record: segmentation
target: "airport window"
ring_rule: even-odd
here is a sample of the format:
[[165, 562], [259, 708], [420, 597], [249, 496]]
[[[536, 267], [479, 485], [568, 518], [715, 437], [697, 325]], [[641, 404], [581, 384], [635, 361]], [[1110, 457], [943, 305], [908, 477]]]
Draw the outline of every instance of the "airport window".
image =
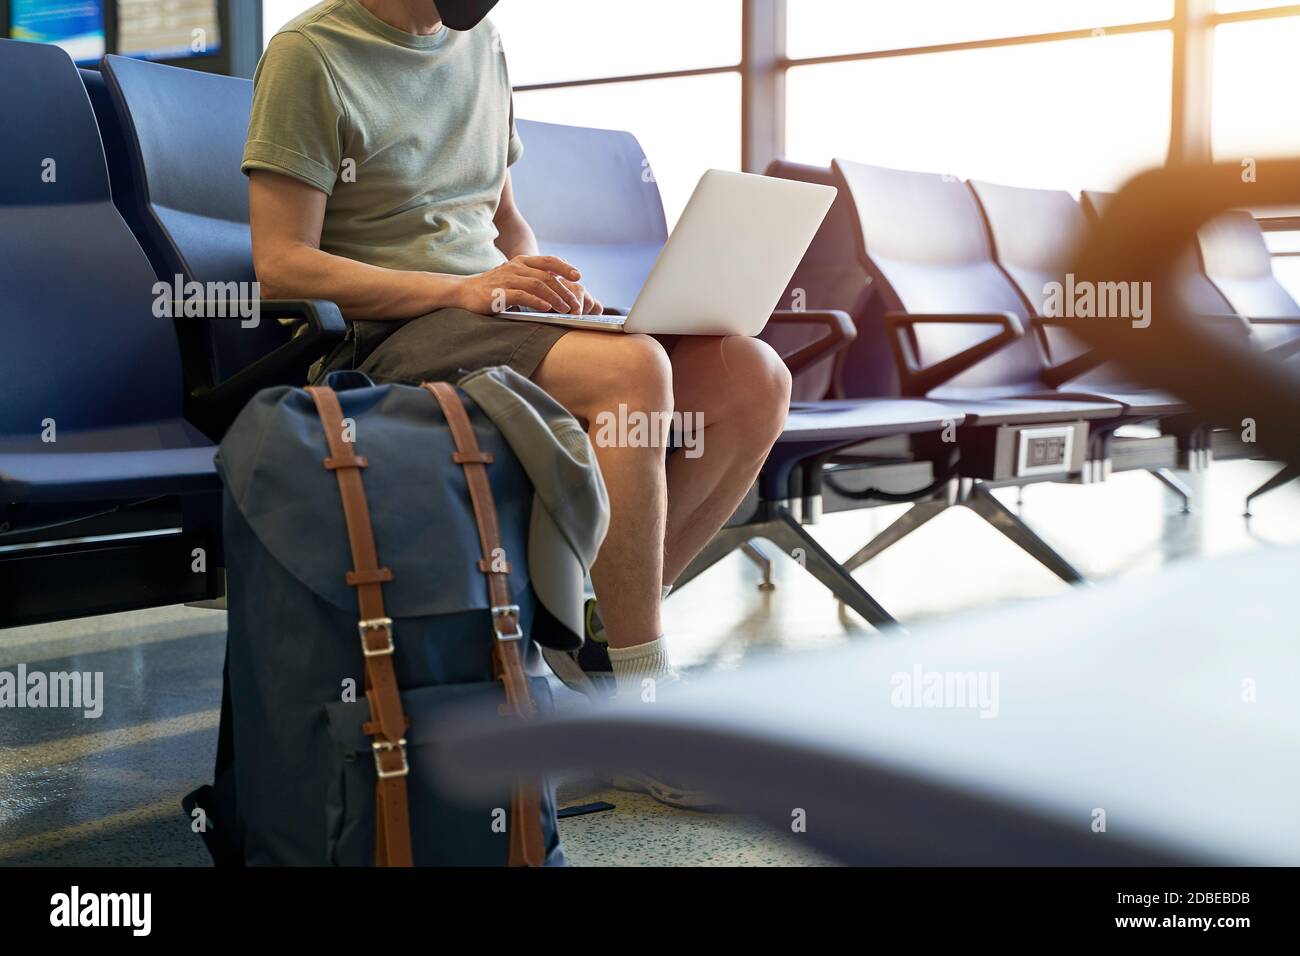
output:
[[519, 86], [713, 68], [735, 69], [741, 58], [741, 0], [661, 0], [645, 10], [606, 0], [569, 0], [561, 6], [535, 3], [505, 3], [492, 10], [492, 20], [501, 32], [514, 85]]
[[263, 28], [263, 43], [267, 42], [284, 24], [313, 5], [305, 0], [262, 0]]
[[1228, 13], [1270, 9], [1296, 5], [1288, 0], [1271, 0], [1271, 2], [1260, 2], [1260, 0], [1216, 0], [1216, 11], [1222, 13]]
[[[671, 228], [700, 176], [707, 168], [740, 168], [740, 78], [742, 3], [738, 0], [669, 0], [656, 4], [652, 12], [630, 16], [626, 6], [599, 0], [574, 0], [566, 5], [562, 18], [551, 5], [509, 4], [494, 9], [493, 18], [501, 33], [516, 91], [516, 115], [530, 119], [631, 130], [644, 148], [659, 186]], [[556, 55], [557, 50], [580, 49], [581, 56]]]
[[946, 173], [1031, 187], [1113, 189], [1138, 170], [1163, 163], [1169, 142], [1171, 42], [1169, 31], [1154, 32], [795, 67], [788, 72], [786, 150], [790, 159], [824, 165], [837, 156], [879, 165]]
[[[1214, 26], [1211, 133], [1213, 159], [1223, 162], [1300, 154], [1300, 134], [1293, 122], [1279, 122], [1279, 118], [1294, 115], [1295, 51], [1300, 38], [1300, 6], [1280, 3], [1260, 3], [1253, 0], [1218, 0], [1216, 8], [1220, 14], [1239, 16]], [[1276, 277], [1293, 296], [1300, 296], [1300, 231], [1293, 230], [1300, 207], [1254, 210], [1262, 219]], [[1291, 7], [1280, 16], [1277, 7]]]
[[1266, 242], [1272, 256], [1273, 271], [1277, 278], [1293, 297], [1300, 301], [1300, 231], [1265, 232]]
[[1294, 123], [1277, 121], [1279, 117], [1293, 115], [1296, 72], [1295, 52], [1300, 41], [1300, 17], [1220, 24], [1215, 30], [1213, 101], [1213, 144], [1215, 159], [1228, 160], [1251, 156], [1286, 155], [1300, 153], [1300, 129]]
[[[987, 0], [978, 4], [962, 0], [912, 0], [905, 5], [887, 0], [798, 0], [788, 5], [788, 54], [797, 58], [889, 50], [1105, 28], [1168, 20], [1173, 14], [1173, 0]], [[836, 24], [833, 30], [826, 29], [827, 22]]]
[[[603, 0], [566, 0], [561, 17], [552, 5], [518, 3], [501, 5], [491, 15], [501, 34], [516, 92], [516, 114], [522, 118], [633, 131], [647, 155], [660, 190], [670, 228], [685, 205], [700, 175], [708, 168], [740, 169], [740, 120], [741, 0], [661, 0], [650, 15], [629, 16], [626, 7]], [[264, 0], [264, 40], [310, 4], [299, 0]], [[690, 30], [677, 25], [689, 21]]]
[[700, 175], [708, 168], [739, 169], [740, 80], [736, 73], [517, 91], [515, 98], [517, 116], [530, 119], [633, 131], [644, 150], [661, 193], [670, 228], [685, 205]]

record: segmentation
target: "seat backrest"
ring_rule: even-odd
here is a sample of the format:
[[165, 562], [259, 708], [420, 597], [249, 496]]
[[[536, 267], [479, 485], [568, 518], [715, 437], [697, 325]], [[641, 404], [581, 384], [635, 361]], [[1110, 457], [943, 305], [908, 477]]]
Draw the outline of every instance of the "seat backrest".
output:
[[82, 68], [79, 72], [94, 111], [107, 160], [111, 191], [114, 204], [131, 225], [127, 211], [134, 208], [134, 198], [130, 195], [135, 179], [128, 160], [128, 153], [120, 124], [117, 118], [111, 94], [100, 70]]
[[[1043, 316], [1053, 283], [1063, 283], [1073, 257], [1089, 226], [1087, 214], [1067, 191], [1018, 187], [972, 180], [969, 185], [983, 211], [993, 245], [995, 259], [1014, 283], [1032, 314]], [[1075, 336], [1060, 328], [1049, 326], [1040, 329], [1039, 339], [1050, 361], [1055, 363], [1067, 361], [1090, 348]], [[1084, 377], [1098, 384], [1110, 384], [1111, 376], [1094, 375]]]
[[0, 126], [4, 131], [4, 146], [0, 151], [0, 338], [3, 342], [4, 374], [0, 378], [0, 436], [17, 437], [41, 435], [43, 419], [54, 419], [56, 434], [136, 424], [180, 417], [183, 397], [179, 355], [173, 323], [153, 315], [155, 274], [112, 201], [105, 156], [91, 104], [72, 59], [59, 47], [0, 39]]
[[[170, 281], [176, 275], [201, 282], [254, 282], [247, 181], [240, 169], [252, 101], [252, 84], [249, 80], [178, 68], [120, 56], [108, 56], [102, 66], [114, 109], [100, 112], [101, 123], [112, 125], [126, 152], [122, 165], [132, 180], [114, 191], [124, 214], [144, 246], [159, 276]], [[222, 380], [284, 342], [287, 333], [274, 323], [264, 322], [251, 329], [241, 323], [212, 322], [210, 350], [213, 379]]]
[[[808, 309], [840, 309], [853, 313], [868, 293], [871, 280], [863, 266], [852, 253], [854, 239], [853, 210], [851, 198], [839, 191], [836, 199], [795, 272], [781, 300], [781, 308], [795, 308], [797, 296]], [[835, 187], [837, 183], [832, 169], [775, 159], [765, 171], [765, 175]]]
[[517, 204], [536, 235], [542, 252], [567, 259], [583, 273], [584, 282], [600, 302], [625, 310], [632, 306], [667, 239], [667, 227], [659, 192], [639, 143], [629, 132], [561, 125], [520, 119], [516, 123], [525, 151], [510, 173]]
[[1034, 314], [1041, 315], [1050, 292], [1048, 284], [1062, 281], [1078, 245], [1084, 238], [1088, 225], [1084, 211], [1068, 192], [1017, 187], [972, 180], [969, 185], [983, 211], [992, 241], [996, 261], [1011, 279]]
[[[890, 169], [837, 159], [832, 163], [840, 186], [851, 197], [855, 211], [855, 248], [863, 265], [879, 284], [877, 291], [889, 308], [914, 313], [969, 313], [1009, 312], [1027, 320], [1027, 309], [1016, 288], [995, 262], [988, 230], [975, 197], [963, 182], [942, 175]], [[1026, 335], [952, 379], [939, 391], [1038, 384], [1044, 361], [1033, 336]], [[930, 324], [916, 327], [915, 343], [920, 361], [927, 366], [992, 336], [996, 327]]]
[[1090, 223], [1095, 223], [1099, 221], [1115, 194], [1111, 192], [1095, 190], [1082, 190], [1080, 194], [1080, 204]]
[[[1272, 268], [1272, 259], [1259, 223], [1248, 211], [1234, 210], [1220, 215], [1200, 229], [1198, 238], [1206, 273], [1237, 313], [1252, 318], [1300, 317], [1300, 306], [1276, 277]], [[1252, 335], [1263, 347], [1271, 347], [1296, 337], [1300, 332], [1295, 326], [1255, 325]]]
[[[892, 379], [894, 372], [887, 343], [878, 337], [871, 349], [861, 340], [873, 332], [868, 316], [872, 281], [852, 250], [854, 241], [853, 210], [851, 200], [840, 190], [781, 298], [779, 309], [836, 309], [848, 312], [858, 330], [858, 374], [862, 375], [861, 359], [868, 356], [879, 362], [878, 377]], [[802, 373], [794, 381], [793, 396], [796, 400], [813, 400], [825, 397], [831, 387], [836, 362], [826, 359]], [[777, 159], [771, 162], [765, 171], [768, 176], [832, 186], [837, 185], [832, 169]], [[771, 325], [762, 337], [783, 353], [788, 353], [824, 333], [788, 325]]]
[[[1201, 250], [1197, 243], [1188, 245], [1183, 251], [1176, 266], [1177, 287], [1185, 305], [1196, 314], [1207, 315], [1228, 315], [1236, 311], [1218, 287], [1206, 275]], [[1098, 222], [1115, 193], [1084, 189], [1081, 194], [1081, 202], [1090, 224]]]

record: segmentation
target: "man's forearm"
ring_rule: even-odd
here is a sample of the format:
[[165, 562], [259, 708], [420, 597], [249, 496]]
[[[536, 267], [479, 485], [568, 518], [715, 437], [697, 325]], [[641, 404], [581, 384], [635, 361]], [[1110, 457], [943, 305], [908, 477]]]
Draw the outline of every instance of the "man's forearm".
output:
[[464, 277], [443, 274], [386, 269], [327, 253], [304, 245], [285, 252], [278, 259], [260, 269], [258, 274], [264, 298], [307, 298], [334, 301], [347, 319], [409, 319], [441, 308], [461, 306], [459, 291]]
[[498, 234], [495, 245], [508, 259], [521, 255], [539, 255], [539, 247], [535, 234], [524, 218], [518, 214], [507, 216], [498, 216], [496, 223]]

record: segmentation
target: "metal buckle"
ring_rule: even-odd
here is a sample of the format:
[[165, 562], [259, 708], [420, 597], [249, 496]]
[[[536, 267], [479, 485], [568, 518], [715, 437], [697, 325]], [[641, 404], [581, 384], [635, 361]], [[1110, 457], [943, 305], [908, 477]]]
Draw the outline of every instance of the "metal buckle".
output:
[[[514, 641], [521, 640], [524, 636], [520, 626], [520, 609], [518, 605], [511, 604], [503, 606], [493, 606], [491, 610], [494, 630], [498, 639], [502, 641]], [[513, 615], [515, 624], [513, 633], [503, 633], [497, 628], [498, 621]]]
[[[390, 655], [395, 651], [392, 636], [392, 619], [387, 617], [358, 621], [358, 629], [361, 640], [363, 655], [367, 657]], [[387, 646], [372, 650], [367, 646], [366, 639], [367, 631], [376, 630], [382, 628], [388, 631], [388, 641]]]
[[[384, 779], [407, 776], [409, 772], [409, 765], [406, 752], [407, 740], [403, 738], [397, 742], [379, 741], [372, 742], [372, 748], [374, 755], [376, 770], [379, 778]], [[380, 761], [380, 753], [395, 750], [400, 750], [402, 765], [400, 770], [384, 771]]]

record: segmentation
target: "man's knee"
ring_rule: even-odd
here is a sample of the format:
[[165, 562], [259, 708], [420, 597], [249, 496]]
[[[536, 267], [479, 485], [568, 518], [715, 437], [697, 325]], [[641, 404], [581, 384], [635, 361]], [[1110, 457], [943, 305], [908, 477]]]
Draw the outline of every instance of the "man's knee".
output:
[[728, 416], [734, 421], [750, 424], [758, 431], [779, 434], [788, 410], [791, 391], [791, 376], [787, 366], [771, 346], [760, 339], [736, 336], [723, 341], [723, 360], [727, 372]]
[[599, 383], [602, 403], [608, 408], [623, 404], [630, 410], [654, 412], [671, 412], [673, 405], [672, 368], [668, 355], [659, 342], [649, 335], [637, 334], [612, 335], [598, 332], [612, 340], [603, 351], [599, 367], [592, 370]]

